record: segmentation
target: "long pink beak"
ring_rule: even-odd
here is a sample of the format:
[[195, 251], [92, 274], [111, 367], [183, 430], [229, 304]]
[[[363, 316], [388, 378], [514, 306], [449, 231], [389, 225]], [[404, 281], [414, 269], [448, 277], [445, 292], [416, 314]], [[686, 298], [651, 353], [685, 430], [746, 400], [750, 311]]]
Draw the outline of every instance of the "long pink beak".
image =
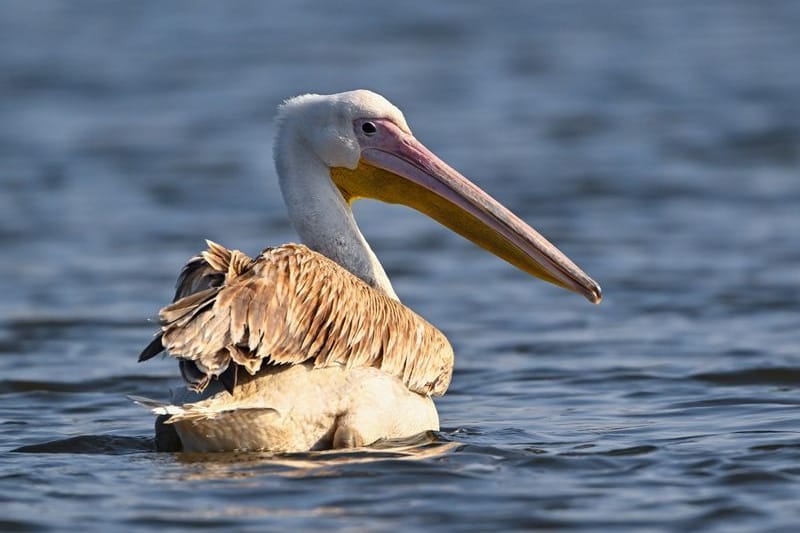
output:
[[[354, 122], [354, 128], [361, 146], [361, 162], [414, 183], [417, 198], [388, 197], [384, 194], [375, 194], [379, 199], [408, 205], [421, 211], [463, 236], [527, 272], [555, 284], [582, 294], [592, 303], [599, 303], [602, 298], [600, 286], [543, 236], [482, 190], [444, 162], [413, 137], [389, 120], [381, 119], [369, 120], [361, 119]], [[372, 122], [378, 131], [371, 135], [365, 134], [362, 127], [364, 122]]]

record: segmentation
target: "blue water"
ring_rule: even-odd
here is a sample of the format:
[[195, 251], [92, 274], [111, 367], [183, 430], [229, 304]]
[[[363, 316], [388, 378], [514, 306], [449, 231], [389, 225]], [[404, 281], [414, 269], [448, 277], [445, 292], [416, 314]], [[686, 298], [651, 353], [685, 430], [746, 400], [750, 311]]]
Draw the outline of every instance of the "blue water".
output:
[[[5, 2], [0, 16], [0, 531], [206, 529], [249, 531], [300, 529], [476, 531], [548, 528], [613, 531], [793, 531], [800, 520], [800, 44], [800, 3], [787, 1], [565, 2], [441, 3], [409, 1], [389, 5], [354, 2], [20, 2]], [[393, 447], [367, 452], [288, 456], [159, 454], [152, 451], [152, 417], [125, 397], [131, 394], [163, 398], [180, 383], [172, 360], [136, 364], [137, 353], [151, 338], [156, 310], [169, 299], [177, 270], [209, 238], [249, 252], [296, 239], [286, 220], [271, 160], [272, 116], [281, 99], [304, 92], [335, 92], [359, 87], [376, 89], [403, 109], [418, 138], [550, 238], [604, 286], [605, 301], [599, 306], [528, 277], [411, 210], [374, 203], [357, 205], [358, 219], [405, 303], [445, 331], [455, 347], [457, 364], [451, 390], [438, 401], [443, 430]]]

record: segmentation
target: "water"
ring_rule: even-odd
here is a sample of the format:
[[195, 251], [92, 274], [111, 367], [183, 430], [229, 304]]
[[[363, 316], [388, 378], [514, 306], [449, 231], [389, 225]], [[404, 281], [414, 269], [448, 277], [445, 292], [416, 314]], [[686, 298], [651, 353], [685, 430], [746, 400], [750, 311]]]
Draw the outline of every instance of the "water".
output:
[[[405, 2], [381, 7], [358, 3], [154, 3], [8, 2], [0, 19], [0, 529], [7, 531], [139, 529], [197, 527], [222, 530], [331, 529], [370, 531], [422, 528], [441, 531], [527, 529], [793, 531], [800, 518], [800, 329], [800, 130], [799, 7], [796, 2], [506, 2], [502, 4]], [[151, 416], [125, 398], [130, 394], [161, 398], [178, 383], [171, 360], [136, 364], [136, 356], [152, 335], [156, 310], [168, 299], [178, 268], [210, 238], [249, 252], [293, 239], [277, 189], [271, 158], [272, 115], [281, 99], [304, 91], [332, 92], [359, 87], [377, 89], [404, 109], [417, 137], [553, 240], [602, 284], [607, 298], [600, 307], [527, 277], [412, 211], [378, 204], [358, 205], [358, 218], [405, 302], [449, 334], [457, 353], [452, 389], [438, 402], [443, 431], [367, 453], [191, 456], [153, 453]]]

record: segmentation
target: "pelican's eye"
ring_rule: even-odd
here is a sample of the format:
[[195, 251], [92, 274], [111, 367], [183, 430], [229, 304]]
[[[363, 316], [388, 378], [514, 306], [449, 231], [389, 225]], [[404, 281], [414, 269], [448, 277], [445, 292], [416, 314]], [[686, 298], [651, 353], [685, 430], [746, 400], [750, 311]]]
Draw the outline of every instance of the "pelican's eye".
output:
[[367, 121], [362, 123], [361, 128], [363, 133], [368, 136], [375, 135], [373, 134], [377, 133], [377, 129], [376, 125], [372, 122]]

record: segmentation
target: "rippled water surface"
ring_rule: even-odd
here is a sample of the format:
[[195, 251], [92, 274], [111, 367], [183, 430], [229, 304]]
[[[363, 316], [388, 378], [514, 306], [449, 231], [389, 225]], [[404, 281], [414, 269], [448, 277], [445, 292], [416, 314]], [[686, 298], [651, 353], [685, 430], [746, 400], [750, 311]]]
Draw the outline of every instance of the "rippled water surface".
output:
[[[4, 531], [65, 528], [98, 531], [200, 526], [212, 529], [485, 530], [525, 529], [793, 531], [800, 519], [800, 107], [800, 4], [793, 2], [586, 2], [441, 3], [408, 1], [379, 7], [357, 3], [214, 2], [7, 2], [0, 15], [0, 527]], [[443, 431], [366, 451], [286, 456], [158, 454], [152, 450], [152, 417], [125, 396], [165, 397], [178, 383], [172, 360], [136, 364], [137, 353], [151, 337], [156, 309], [168, 300], [177, 269], [210, 238], [250, 252], [292, 239], [270, 160], [273, 111], [281, 99], [304, 91], [333, 92], [357, 87], [377, 89], [403, 108], [418, 138], [547, 235], [603, 285], [607, 297], [600, 307], [528, 277], [410, 210], [377, 204], [358, 205], [358, 218], [404, 301], [449, 334], [458, 358], [449, 394], [438, 401]]]

